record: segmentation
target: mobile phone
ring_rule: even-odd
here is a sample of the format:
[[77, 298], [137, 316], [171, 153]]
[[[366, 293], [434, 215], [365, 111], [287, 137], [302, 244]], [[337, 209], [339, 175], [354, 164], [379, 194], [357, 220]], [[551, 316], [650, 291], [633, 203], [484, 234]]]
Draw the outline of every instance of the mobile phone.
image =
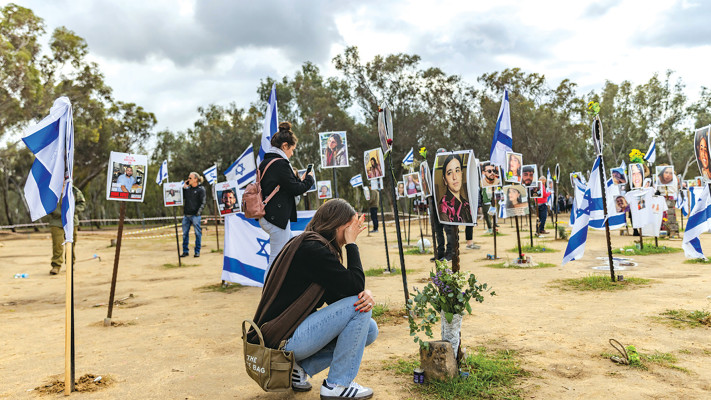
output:
[[308, 164], [307, 167], [306, 171], [306, 175], [309, 175], [311, 172], [313, 168], [313, 164]]

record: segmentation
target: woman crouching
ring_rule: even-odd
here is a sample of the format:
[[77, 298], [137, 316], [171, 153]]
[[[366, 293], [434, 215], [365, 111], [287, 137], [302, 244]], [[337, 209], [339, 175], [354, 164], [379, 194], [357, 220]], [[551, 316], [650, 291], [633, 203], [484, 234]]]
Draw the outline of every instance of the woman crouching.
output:
[[[290, 240], [278, 256], [268, 273], [262, 295], [254, 320], [261, 329], [267, 346], [278, 349], [285, 339], [284, 351], [293, 351], [296, 363], [292, 376], [292, 386], [295, 391], [307, 391], [311, 389], [308, 377], [330, 368], [320, 390], [321, 399], [370, 399], [374, 393], [371, 389], [358, 385], [354, 380], [358, 372], [365, 347], [373, 342], [378, 334], [377, 324], [371, 317], [374, 301], [370, 290], [364, 290], [365, 280], [358, 248], [355, 242], [358, 235], [366, 229], [363, 214], [359, 217], [349, 203], [340, 198], [328, 201], [318, 209], [302, 234]], [[348, 268], [343, 265], [342, 248], [345, 244]], [[254, 337], [254, 332], [250, 331], [250, 342]], [[329, 305], [318, 310], [325, 303]]]

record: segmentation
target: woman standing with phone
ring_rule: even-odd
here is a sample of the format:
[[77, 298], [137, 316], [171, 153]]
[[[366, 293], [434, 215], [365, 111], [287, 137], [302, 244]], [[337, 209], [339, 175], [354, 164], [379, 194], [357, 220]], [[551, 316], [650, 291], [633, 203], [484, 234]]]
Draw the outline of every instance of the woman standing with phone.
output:
[[270, 251], [269, 262], [265, 275], [281, 250], [291, 237], [290, 222], [296, 222], [297, 218], [294, 198], [307, 192], [314, 183], [313, 177], [307, 173], [300, 179], [294, 173], [289, 161], [294, 152], [298, 140], [296, 136], [291, 130], [291, 123], [282, 121], [279, 125], [279, 131], [274, 133], [271, 139], [271, 147], [260, 164], [259, 171], [262, 177], [260, 183], [263, 199], [267, 198], [274, 190], [278, 190], [265, 207], [265, 216], [259, 219], [260, 227], [270, 235]]

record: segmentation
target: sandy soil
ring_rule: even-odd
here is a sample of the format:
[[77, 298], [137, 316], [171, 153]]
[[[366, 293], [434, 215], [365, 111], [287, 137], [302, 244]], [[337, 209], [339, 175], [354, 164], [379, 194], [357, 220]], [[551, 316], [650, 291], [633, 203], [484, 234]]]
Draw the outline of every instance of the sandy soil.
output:
[[[656, 322], [651, 318], [668, 309], [709, 310], [711, 267], [704, 265], [683, 263], [683, 254], [632, 257], [639, 265], [623, 275], [655, 279], [652, 286], [620, 292], [573, 292], [549, 287], [554, 279], [609, 273], [591, 269], [605, 253], [604, 232], [590, 232], [584, 259], [561, 267], [530, 270], [487, 269], [486, 253], [493, 253], [493, 240], [475, 229], [475, 241], [483, 247], [479, 250], [462, 249], [462, 267], [494, 287], [498, 295], [474, 306], [474, 315], [463, 318], [463, 345], [518, 350], [523, 368], [531, 374], [521, 382], [524, 398], [547, 399], [565, 398], [696, 399], [711, 398], [711, 346], [708, 328], [678, 329]], [[183, 259], [192, 266], [168, 270], [161, 265], [176, 262], [175, 241], [170, 237], [124, 241], [115, 298], [133, 297], [113, 309], [113, 320], [118, 326], [106, 328], [102, 324], [108, 308], [94, 305], [108, 302], [114, 252], [109, 243], [116, 231], [80, 232], [76, 275], [76, 374], [110, 375], [116, 383], [97, 393], [74, 393], [71, 397], [97, 399], [318, 399], [318, 390], [294, 395], [264, 393], [244, 373], [240, 322], [253, 316], [261, 289], [246, 287], [234, 293], [205, 292], [198, 288], [220, 282], [222, 255], [217, 249], [212, 228], [203, 239], [203, 257]], [[64, 310], [65, 272], [49, 277], [50, 239], [48, 232], [29, 235], [0, 235], [0, 398], [39, 398], [34, 388], [64, 375]], [[410, 338], [406, 322], [381, 325], [379, 339], [366, 350], [357, 382], [373, 388], [378, 399], [416, 398], [407, 389], [409, 379], [383, 370], [383, 361], [415, 355], [418, 349]], [[613, 351], [607, 342], [610, 337], [635, 346], [643, 353], [668, 352], [679, 357], [678, 365], [690, 373], [654, 366], [646, 371], [617, 366], [600, 354]], [[396, 308], [403, 304], [403, 286], [399, 276], [368, 277], [367, 284], [378, 300]], [[359, 241], [366, 268], [383, 267], [386, 261], [382, 235], [363, 235]], [[428, 256], [406, 255], [409, 286], [421, 286], [431, 267]], [[560, 264], [566, 241], [553, 241], [551, 236], [533, 242], [559, 249], [558, 253], [533, 255], [536, 261]], [[515, 247], [516, 237], [507, 220], [500, 225], [507, 236], [499, 237], [499, 254], [512, 259], [515, 255], [504, 250]], [[394, 248], [395, 234], [391, 227], [388, 232], [391, 263], [399, 264]], [[630, 244], [633, 238], [613, 232], [613, 247]], [[317, 389], [326, 374], [322, 372], [311, 380]], [[701, 239], [705, 249], [711, 249], [711, 235]], [[12, 279], [15, 273], [29, 273], [28, 279]], [[682, 242], [663, 241], [679, 248]], [[527, 231], [522, 243], [529, 243]], [[102, 261], [90, 258], [97, 253]]]

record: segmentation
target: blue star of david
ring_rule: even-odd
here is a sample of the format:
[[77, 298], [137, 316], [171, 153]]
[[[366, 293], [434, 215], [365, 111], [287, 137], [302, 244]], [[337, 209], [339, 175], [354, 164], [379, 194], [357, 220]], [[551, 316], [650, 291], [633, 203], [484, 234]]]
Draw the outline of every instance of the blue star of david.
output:
[[269, 245], [269, 240], [266, 240], [257, 238], [258, 243], [261, 247], [260, 249], [256, 254], [256, 255], [263, 256], [267, 259], [267, 264], [269, 261], [269, 255], [266, 250], [265, 247], [268, 243]]
[[240, 164], [236, 166], [236, 173], [239, 177], [240, 176], [244, 173], [245, 168], [244, 165]]

